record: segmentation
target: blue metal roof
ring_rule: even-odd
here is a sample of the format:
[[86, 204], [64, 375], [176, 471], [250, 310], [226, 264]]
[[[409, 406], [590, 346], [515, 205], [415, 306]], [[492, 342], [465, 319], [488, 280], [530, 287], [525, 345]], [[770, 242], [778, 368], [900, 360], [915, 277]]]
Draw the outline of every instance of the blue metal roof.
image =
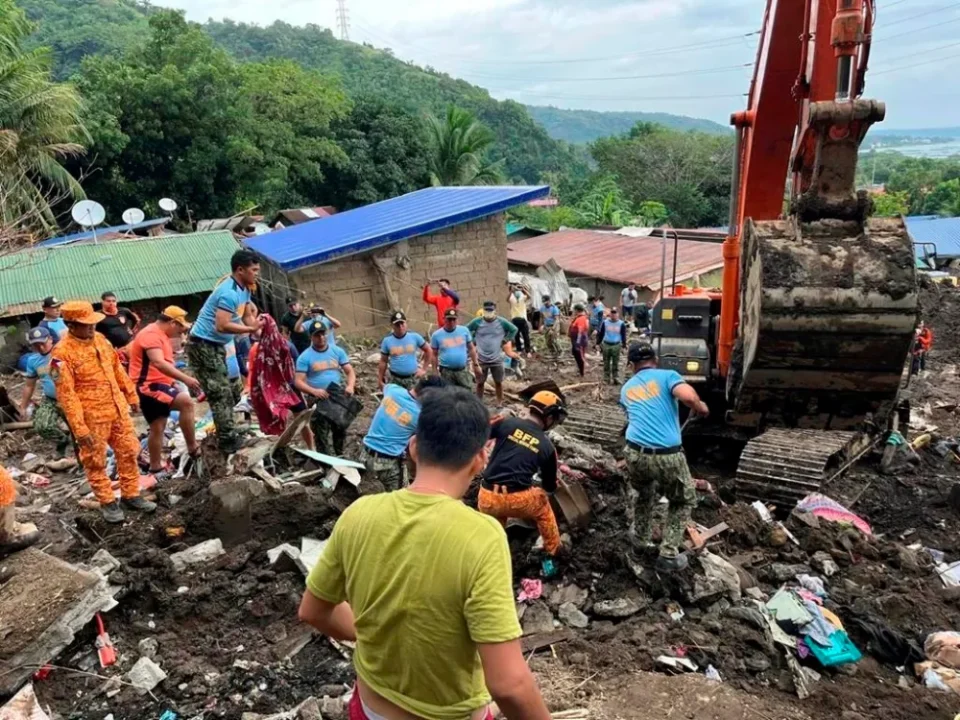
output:
[[488, 216], [548, 195], [550, 186], [471, 186], [429, 188], [334, 215], [317, 221], [291, 227], [245, 240], [245, 244], [286, 271], [326, 262], [347, 255], [370, 250]]
[[905, 218], [907, 229], [916, 247], [916, 256], [923, 257], [929, 253], [929, 247], [924, 247], [921, 243], [928, 243], [935, 246], [937, 256], [941, 258], [950, 257], [960, 257], [960, 217], [910, 216]]
[[[144, 221], [134, 224], [127, 224], [102, 228], [96, 228], [96, 232], [97, 236], [109, 233], [123, 233], [163, 225], [171, 221], [169, 217], [164, 217]], [[37, 244], [38, 246], [51, 247], [76, 242], [87, 239], [92, 239], [94, 235], [93, 229], [80, 232], [48, 239]]]

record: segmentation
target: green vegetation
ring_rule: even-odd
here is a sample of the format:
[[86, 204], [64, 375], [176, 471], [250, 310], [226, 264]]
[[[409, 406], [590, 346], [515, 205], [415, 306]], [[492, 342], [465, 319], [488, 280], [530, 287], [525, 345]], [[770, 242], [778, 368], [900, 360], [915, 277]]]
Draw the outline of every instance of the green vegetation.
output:
[[491, 131], [477, 121], [467, 110], [450, 105], [444, 118], [428, 117], [427, 127], [430, 143], [430, 154], [429, 159], [431, 183], [436, 186], [492, 185], [502, 181], [502, 169], [503, 161], [489, 162], [487, 155], [495, 140]]
[[534, 119], [546, 128], [551, 137], [571, 143], [591, 143], [603, 137], [618, 135], [629, 132], [638, 122], [653, 123], [672, 130], [685, 131], [691, 130], [711, 134], [733, 134], [730, 128], [708, 120], [664, 113], [575, 110], [562, 109], [550, 106], [527, 106], [527, 110]]
[[885, 195], [874, 196], [875, 214], [886, 216], [901, 214], [910, 215], [930, 214], [951, 216], [960, 215], [960, 155], [942, 159], [909, 157], [895, 152], [873, 152], [862, 154], [858, 168], [858, 186], [868, 187], [872, 184], [884, 185]]
[[72, 87], [51, 82], [51, 60], [49, 52], [43, 49], [26, 50], [23, 45], [32, 27], [23, 14], [10, 0], [0, 0], [0, 226], [16, 226], [27, 231], [47, 231], [57, 226], [53, 205], [60, 199], [78, 199], [84, 197], [80, 185], [61, 163], [84, 152], [85, 133], [80, 117], [81, 101]]

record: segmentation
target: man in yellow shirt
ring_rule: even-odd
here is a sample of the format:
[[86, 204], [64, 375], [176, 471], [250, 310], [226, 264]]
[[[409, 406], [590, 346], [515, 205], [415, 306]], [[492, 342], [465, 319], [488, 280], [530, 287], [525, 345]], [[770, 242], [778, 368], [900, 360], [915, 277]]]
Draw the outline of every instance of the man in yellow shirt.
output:
[[418, 468], [415, 480], [407, 490], [361, 497], [341, 515], [319, 561], [309, 576], [300, 608], [300, 618], [336, 640], [356, 640], [354, 663], [358, 681], [350, 710], [351, 720], [492, 720], [491, 695], [507, 720], [549, 720], [549, 715], [519, 646], [521, 633], [514, 604], [510, 555], [504, 530], [495, 519], [483, 516], [460, 502], [474, 477], [485, 467], [489, 415], [479, 399], [461, 388], [432, 389], [424, 397], [416, 435], [410, 441], [410, 453]]

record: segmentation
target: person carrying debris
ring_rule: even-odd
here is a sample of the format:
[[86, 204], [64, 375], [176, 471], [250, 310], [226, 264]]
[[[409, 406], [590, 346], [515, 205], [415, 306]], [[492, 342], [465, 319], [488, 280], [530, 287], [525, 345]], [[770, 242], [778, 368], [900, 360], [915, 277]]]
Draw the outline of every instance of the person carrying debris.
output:
[[141, 319], [128, 308], [118, 306], [117, 295], [113, 292], [104, 292], [101, 297], [101, 313], [106, 316], [97, 326], [96, 330], [105, 336], [114, 348], [119, 350], [128, 346], [132, 340]]
[[[345, 393], [350, 396], [354, 395], [356, 376], [348, 355], [341, 346], [329, 344], [327, 327], [322, 323], [312, 324], [311, 339], [311, 346], [298, 357], [295, 367], [295, 387], [306, 395], [321, 401], [329, 401], [331, 386], [342, 384], [346, 375]], [[314, 436], [315, 446], [318, 452], [329, 455], [338, 456], [342, 454], [346, 437], [346, 428], [340, 428], [315, 409], [310, 421], [310, 426]]]
[[368, 476], [378, 480], [387, 491], [397, 490], [406, 485], [405, 468], [404, 462], [409, 440], [416, 431], [423, 395], [430, 390], [447, 386], [446, 381], [436, 375], [421, 378], [412, 390], [396, 384], [387, 384], [383, 390], [383, 399], [372, 419], [368, 432], [364, 438], [360, 461], [365, 465]]
[[529, 357], [533, 350], [530, 338], [530, 328], [527, 318], [527, 301], [530, 295], [520, 284], [511, 285], [511, 291], [508, 297], [510, 310], [511, 322], [518, 329], [516, 348], [520, 354]]
[[149, 471], [159, 482], [169, 478], [169, 472], [164, 469], [162, 451], [167, 421], [172, 411], [179, 412], [179, 423], [189, 456], [194, 462], [200, 454], [195, 432], [195, 406], [193, 398], [176, 385], [178, 381], [198, 394], [201, 390], [200, 381], [175, 367], [172, 340], [180, 337], [190, 329], [186, 311], [174, 305], [165, 308], [156, 321], [145, 326], [135, 337], [129, 348], [129, 375], [135, 386], [142, 413], [149, 426], [148, 437]]
[[53, 334], [45, 327], [38, 327], [30, 330], [27, 337], [33, 351], [26, 357], [24, 375], [26, 379], [21, 398], [20, 413], [23, 418], [27, 419], [35, 388], [39, 381], [42, 391], [42, 398], [39, 404], [35, 406], [32, 417], [34, 430], [44, 439], [55, 443], [58, 455], [63, 457], [72, 441], [72, 437], [66, 427], [67, 423], [65, 415], [57, 402], [56, 387], [50, 372], [51, 353], [54, 345]]
[[312, 333], [313, 329], [318, 323], [324, 325], [328, 331], [328, 343], [332, 346], [337, 346], [335, 330], [340, 328], [342, 324], [339, 320], [328, 314], [325, 309], [321, 306], [314, 304], [308, 309], [307, 314], [308, 316], [305, 320], [302, 316], [295, 326], [295, 330], [304, 332], [312, 337]]
[[425, 720], [467, 719], [494, 720], [491, 696], [507, 720], [549, 720], [549, 714], [520, 648], [521, 631], [514, 603], [510, 554], [505, 532], [495, 520], [469, 508], [461, 499], [486, 463], [489, 416], [481, 401], [461, 388], [434, 389], [424, 394], [417, 430], [408, 450], [416, 465], [416, 478], [407, 490], [363, 496], [347, 508], [340, 517], [318, 562], [309, 575], [299, 610], [299, 618], [335, 640], [357, 642], [353, 660], [358, 680], [348, 713], [352, 720], [421, 718]]
[[579, 374], [582, 379], [585, 375], [585, 356], [589, 341], [590, 331], [589, 320], [585, 309], [583, 305], [578, 303], [574, 307], [574, 318], [571, 322], [568, 332], [571, 343], [572, 354], [577, 365]]
[[[449, 383], [471, 391], [475, 389], [476, 378], [480, 375], [480, 366], [477, 352], [472, 333], [466, 328], [458, 325], [457, 309], [451, 308], [445, 312], [443, 326], [431, 335], [432, 358], [434, 370]], [[473, 369], [473, 375], [467, 369], [468, 357]]]
[[560, 350], [558, 339], [558, 334], [557, 322], [560, 315], [560, 311], [558, 307], [552, 303], [550, 296], [543, 295], [540, 310], [543, 326], [543, 333], [545, 338], [547, 349], [559, 358]]
[[444, 326], [447, 313], [450, 309], [456, 310], [460, 303], [460, 298], [459, 294], [452, 290], [448, 279], [443, 278], [437, 281], [440, 292], [436, 295], [430, 294], [430, 281], [423, 287], [422, 300], [426, 303], [435, 307], [437, 318], [437, 324], [440, 328]]
[[696, 490], [683, 451], [679, 418], [678, 401], [689, 407], [691, 411], [706, 418], [710, 411], [691, 385], [687, 384], [676, 371], [658, 369], [658, 359], [653, 346], [643, 343], [634, 343], [629, 348], [628, 359], [634, 374], [621, 388], [620, 403], [626, 413], [628, 422], [625, 453], [628, 472], [628, 481], [637, 495], [634, 508], [628, 503], [628, 517], [633, 516], [627, 533], [633, 542], [644, 550], [653, 549], [653, 513], [657, 500], [662, 493], [669, 501], [657, 563], [659, 570], [682, 570], [687, 564], [687, 556], [678, 551], [696, 499]]
[[227, 454], [234, 453], [244, 445], [236, 425], [233, 408], [241, 399], [242, 384], [239, 378], [233, 380], [228, 376], [226, 347], [238, 336], [250, 334], [259, 329], [263, 321], [256, 317], [250, 290], [255, 285], [260, 273], [260, 263], [257, 255], [247, 250], [238, 250], [231, 258], [232, 275], [218, 284], [203, 305], [191, 330], [187, 353], [189, 364], [203, 388], [213, 415], [218, 445], [221, 451]]
[[[498, 518], [504, 525], [510, 517], [535, 522], [543, 541], [544, 551], [554, 556], [561, 546], [559, 529], [549, 499], [556, 490], [558, 465], [556, 451], [546, 432], [563, 422], [567, 414], [563, 400], [554, 392], [543, 390], [534, 395], [528, 405], [526, 417], [501, 419], [491, 427], [491, 439], [496, 440], [489, 463], [483, 473], [478, 499], [478, 511]], [[535, 478], [539, 474], [540, 486], [535, 485]]]
[[612, 307], [608, 318], [602, 321], [599, 327], [597, 337], [597, 347], [602, 349], [604, 380], [605, 384], [620, 384], [619, 364], [621, 351], [627, 348], [627, 327], [625, 322], [620, 318], [617, 307]]
[[926, 357], [932, 347], [933, 339], [933, 331], [921, 320], [915, 334], [915, 337], [911, 367], [911, 375], [916, 375], [925, 370], [926, 362]]
[[33, 523], [22, 524], [17, 522], [15, 506], [16, 494], [16, 487], [10, 473], [0, 464], [0, 558], [35, 544], [41, 536]]
[[[387, 383], [386, 373], [389, 368], [389, 382], [409, 390], [416, 386], [432, 363], [433, 350], [420, 333], [408, 331], [406, 314], [399, 310], [391, 315], [392, 332], [382, 339], [380, 350], [381, 354], [378, 369], [378, 387], [382, 390]], [[422, 352], [423, 360], [422, 366], [418, 361], [417, 353]]]
[[39, 327], [45, 328], [51, 332], [55, 344], [67, 334], [67, 326], [61, 316], [61, 312], [62, 302], [54, 296], [49, 296], [44, 299], [42, 303], [42, 307], [44, 315], [44, 319], [39, 323]]
[[[105, 337], [95, 331], [95, 326], [105, 317], [85, 301], [72, 301], [62, 305], [63, 316], [69, 332], [53, 349], [49, 374], [55, 381], [58, 400], [79, 448], [79, 458], [106, 522], [121, 523], [124, 519], [124, 509], [150, 513], [156, 511], [156, 505], [142, 497], [139, 485], [138, 457], [140, 445], [130, 417], [130, 409], [139, 410], [139, 401], [134, 387], [121, 364], [118, 355]], [[121, 495], [120, 502], [116, 500], [106, 469], [108, 445], [114, 450]]]
[[517, 334], [517, 328], [506, 319], [498, 315], [496, 302], [488, 300], [483, 303], [483, 313], [481, 317], [473, 319], [467, 326], [475, 343], [481, 371], [476, 376], [476, 390], [478, 397], [483, 398], [484, 388], [487, 377], [492, 375], [495, 386], [497, 407], [503, 406], [503, 383], [505, 371], [503, 358], [504, 346], [513, 341]]

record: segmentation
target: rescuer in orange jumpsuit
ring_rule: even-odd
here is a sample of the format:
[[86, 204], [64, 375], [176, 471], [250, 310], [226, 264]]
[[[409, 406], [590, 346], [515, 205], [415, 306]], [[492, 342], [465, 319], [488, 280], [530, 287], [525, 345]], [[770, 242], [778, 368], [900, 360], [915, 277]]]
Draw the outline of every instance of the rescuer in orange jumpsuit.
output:
[[[138, 398], [133, 385], [121, 364], [114, 348], [105, 337], [95, 331], [95, 325], [105, 317], [85, 301], [72, 301], [61, 306], [62, 316], [68, 327], [68, 332], [52, 351], [50, 374], [56, 385], [58, 401], [79, 447], [79, 455], [89, 483], [101, 505], [101, 511], [108, 522], [117, 523], [124, 521], [123, 509], [152, 513], [157, 506], [140, 495], [138, 462], [139, 444], [130, 416], [130, 408], [138, 409]], [[106, 473], [107, 444], [114, 450], [121, 493], [120, 503], [115, 499], [110, 480]]]
[[0, 465], [0, 557], [4, 557], [11, 552], [27, 547], [37, 542], [39, 534], [35, 525], [17, 523], [15, 516], [15, 505], [16, 489], [13, 481], [7, 470]]

